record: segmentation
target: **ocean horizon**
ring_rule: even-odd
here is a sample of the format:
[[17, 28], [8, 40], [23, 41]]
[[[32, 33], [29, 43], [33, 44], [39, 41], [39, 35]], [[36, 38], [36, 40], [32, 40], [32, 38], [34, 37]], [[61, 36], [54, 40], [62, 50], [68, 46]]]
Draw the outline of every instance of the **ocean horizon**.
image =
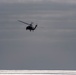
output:
[[0, 70], [0, 75], [76, 75], [76, 70]]

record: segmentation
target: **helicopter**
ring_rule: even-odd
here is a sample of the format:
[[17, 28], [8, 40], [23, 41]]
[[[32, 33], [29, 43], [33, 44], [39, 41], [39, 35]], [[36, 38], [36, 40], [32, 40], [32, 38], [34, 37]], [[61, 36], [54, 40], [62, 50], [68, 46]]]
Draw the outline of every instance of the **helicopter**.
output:
[[34, 28], [33, 26], [33, 22], [29, 23], [31, 24], [21, 21], [22, 20], [18, 20], [18, 21], [27, 25], [28, 25], [26, 28], [26, 30], [30, 30], [30, 32], [35, 30], [36, 29], [38, 25], [36, 24]]

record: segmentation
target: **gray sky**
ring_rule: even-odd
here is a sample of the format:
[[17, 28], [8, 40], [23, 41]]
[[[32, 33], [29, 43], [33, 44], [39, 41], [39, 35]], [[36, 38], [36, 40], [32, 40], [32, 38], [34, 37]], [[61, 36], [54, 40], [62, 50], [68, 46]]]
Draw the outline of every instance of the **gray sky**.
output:
[[[0, 69], [38, 69], [59, 69], [69, 69], [73, 70], [76, 69], [76, 20], [76, 1], [74, 0], [36, 0], [0, 0]], [[29, 23], [32, 21], [34, 22], [34, 26], [37, 22], [38, 24], [38, 28], [34, 31], [36, 32], [25, 31], [26, 25], [23, 24], [18, 22], [17, 20], [21, 20]]]

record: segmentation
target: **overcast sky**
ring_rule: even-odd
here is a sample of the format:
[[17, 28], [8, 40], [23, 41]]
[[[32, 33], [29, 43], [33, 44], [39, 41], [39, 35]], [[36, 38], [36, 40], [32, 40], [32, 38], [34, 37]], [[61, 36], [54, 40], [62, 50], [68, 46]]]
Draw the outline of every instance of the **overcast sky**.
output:
[[[34, 70], [41, 69], [45, 69], [50, 70], [57, 69], [61, 70], [62, 68], [63, 70], [66, 69], [75, 70], [76, 68], [76, 0], [38, 0], [0, 0], [0, 69], [26, 69], [24, 70], [31, 69], [36, 69]], [[30, 23], [33, 21], [35, 26], [36, 22], [38, 25], [37, 29], [34, 32], [26, 31], [26, 26], [28, 25], [25, 25], [17, 21], [17, 20], [21, 20]]]

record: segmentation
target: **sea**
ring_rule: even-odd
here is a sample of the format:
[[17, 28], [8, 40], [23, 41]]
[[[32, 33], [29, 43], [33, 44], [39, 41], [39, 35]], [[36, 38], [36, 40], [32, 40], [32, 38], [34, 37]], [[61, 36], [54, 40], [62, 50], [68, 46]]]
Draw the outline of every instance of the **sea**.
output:
[[0, 70], [0, 75], [76, 75], [76, 70]]

